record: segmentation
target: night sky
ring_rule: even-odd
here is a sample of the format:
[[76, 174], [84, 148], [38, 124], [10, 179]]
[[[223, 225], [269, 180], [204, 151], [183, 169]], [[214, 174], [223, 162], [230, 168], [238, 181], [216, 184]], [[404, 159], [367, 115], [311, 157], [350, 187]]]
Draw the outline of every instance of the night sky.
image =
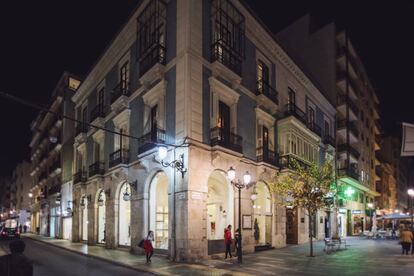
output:
[[[140, 0], [95, 1], [91, 0], [73, 1], [6, 1], [0, 2], [0, 90], [45, 106], [61, 74], [66, 70], [81, 76], [85, 75]], [[414, 23], [414, 1], [402, 1], [383, 2], [377, 1], [323, 1], [281, 1], [245, 0], [268, 27], [275, 33], [306, 13], [311, 12], [319, 17], [322, 22], [334, 20], [349, 30], [353, 43], [364, 63], [371, 81], [379, 94], [381, 113], [381, 124], [385, 133], [399, 133], [398, 122], [405, 121], [414, 123], [413, 91], [412, 87], [414, 56], [414, 40], [412, 39]], [[2, 129], [0, 159], [0, 175], [9, 175], [17, 163], [25, 158], [29, 161], [30, 123], [37, 115], [38, 111], [0, 98], [0, 120]]]

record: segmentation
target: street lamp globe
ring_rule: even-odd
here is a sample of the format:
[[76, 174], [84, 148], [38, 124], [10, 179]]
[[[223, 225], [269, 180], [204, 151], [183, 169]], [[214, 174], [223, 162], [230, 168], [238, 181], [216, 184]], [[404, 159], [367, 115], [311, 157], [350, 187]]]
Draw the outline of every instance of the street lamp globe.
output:
[[256, 193], [252, 193], [251, 198], [252, 201], [255, 201], [257, 198], [257, 194]]
[[158, 155], [160, 159], [161, 160], [165, 159], [167, 155], [168, 152], [167, 147], [163, 146], [159, 146], [158, 149]]
[[370, 203], [367, 204], [367, 207], [371, 209], [374, 207], [374, 204], [370, 202]]
[[407, 191], [409, 196], [413, 197], [414, 195], [414, 189], [413, 188], [409, 188], [411, 189], [407, 189], [409, 190]]
[[244, 184], [247, 185], [249, 184], [251, 180], [251, 176], [247, 170], [244, 176], [243, 175]]
[[229, 167], [231, 168], [227, 171], [227, 175], [230, 181], [233, 181], [235, 178], [235, 171], [233, 167]]
[[31, 192], [28, 193], [29, 198], [32, 198], [33, 197], [33, 193]]
[[399, 210], [397, 209], [393, 212], [398, 213], [399, 213]]

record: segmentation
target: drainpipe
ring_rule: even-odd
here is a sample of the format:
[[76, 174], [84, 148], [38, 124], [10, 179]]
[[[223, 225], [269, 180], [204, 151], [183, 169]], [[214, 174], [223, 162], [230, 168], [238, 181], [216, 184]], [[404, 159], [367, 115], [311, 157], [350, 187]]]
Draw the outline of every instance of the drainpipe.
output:
[[[173, 185], [173, 227], [172, 231], [173, 241], [173, 246], [174, 250], [173, 251], [173, 261], [176, 261], [176, 251], [177, 253], [176, 246], [176, 204], [176, 173], [174, 167], [173, 169], [173, 180], [174, 178]], [[172, 160], [176, 160], [176, 149], [174, 146], [173, 155], [174, 153], [174, 159]]]

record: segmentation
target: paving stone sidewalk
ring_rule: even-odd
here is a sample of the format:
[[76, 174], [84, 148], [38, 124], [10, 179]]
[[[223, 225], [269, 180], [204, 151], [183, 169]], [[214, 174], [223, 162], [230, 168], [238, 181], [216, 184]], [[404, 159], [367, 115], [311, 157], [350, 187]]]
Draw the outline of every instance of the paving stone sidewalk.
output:
[[414, 257], [401, 255], [401, 249], [398, 241], [370, 240], [363, 238], [347, 238], [347, 250], [340, 250], [327, 255], [323, 250], [324, 246], [323, 242], [315, 242], [314, 247], [316, 257], [307, 257], [309, 250], [308, 244], [291, 246], [284, 248], [244, 255], [243, 264], [239, 265], [236, 258], [228, 260], [218, 259], [209, 259], [196, 264], [178, 263], [172, 262], [163, 256], [154, 256], [152, 264], [146, 265], [144, 256], [131, 254], [125, 250], [108, 250], [101, 246], [90, 246], [80, 243], [72, 243], [68, 241], [48, 238], [30, 234], [25, 236], [34, 239], [81, 254], [100, 259], [116, 264], [159, 275], [281, 275], [285, 276], [296, 275], [332, 275], [336, 276], [345, 275], [373, 275], [377, 276], [384, 275], [414, 275]]

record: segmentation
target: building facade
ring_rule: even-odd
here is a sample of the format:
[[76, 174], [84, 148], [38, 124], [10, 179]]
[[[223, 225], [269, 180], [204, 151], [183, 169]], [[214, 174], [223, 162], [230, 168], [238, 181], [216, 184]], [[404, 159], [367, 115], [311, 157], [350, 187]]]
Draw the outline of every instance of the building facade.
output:
[[375, 197], [380, 195], [376, 192], [375, 182], [381, 180], [374, 169], [381, 164], [377, 159], [376, 154], [380, 148], [378, 137], [380, 133], [379, 121], [378, 99], [375, 92], [370, 83], [362, 62], [359, 57], [346, 31], [338, 30], [334, 23], [318, 26], [312, 16], [306, 15], [283, 30], [277, 36], [280, 41], [307, 71], [329, 94], [327, 98], [336, 105], [337, 110], [336, 121], [336, 132], [338, 183], [337, 205], [338, 209], [338, 232], [342, 235], [358, 235], [365, 230], [369, 230], [371, 225], [371, 208], [368, 208], [368, 203], [373, 203]]
[[[305, 163], [331, 161], [335, 160], [335, 108], [301, 69], [280, 46], [243, 3], [229, 0], [196, 1], [184, 0], [156, 0], [142, 2], [86, 77], [73, 97], [77, 122], [73, 150], [74, 155], [72, 240], [104, 245], [108, 248], [130, 247], [131, 251], [140, 250], [134, 246], [152, 230], [155, 234], [155, 247], [158, 252], [164, 252], [175, 260], [195, 261], [223, 251], [224, 227], [233, 224], [233, 231], [238, 227], [237, 214], [242, 211], [243, 251], [252, 252], [258, 247], [281, 247], [289, 243], [302, 243], [308, 240], [307, 216], [300, 210], [289, 211], [275, 204], [275, 195], [270, 193], [267, 183], [272, 181], [279, 170], [287, 167], [293, 158]], [[238, 210], [238, 197], [226, 174], [230, 167], [235, 168], [238, 179], [248, 170], [255, 185], [241, 192], [241, 210]], [[333, 222], [330, 213], [322, 210], [316, 219], [315, 236], [324, 237]], [[186, 170], [181, 173], [167, 164], [177, 164], [175, 160], [182, 161]], [[167, 147], [167, 151], [163, 160], [156, 156], [159, 146]]]
[[30, 231], [30, 199], [29, 195], [32, 184], [32, 180], [30, 175], [31, 169], [31, 165], [28, 161], [23, 161], [17, 165], [13, 172], [12, 177], [15, 189], [15, 202], [16, 200], [15, 209], [16, 215], [20, 216], [19, 217], [19, 225], [26, 225]]
[[51, 100], [48, 106], [49, 112], [40, 112], [37, 118], [31, 123], [32, 139], [30, 143], [31, 153], [31, 161], [32, 167], [30, 175], [32, 176], [32, 185], [30, 192], [32, 196], [30, 208], [31, 210], [31, 220], [32, 232], [51, 237], [62, 237], [62, 222], [63, 218], [71, 214], [71, 204], [68, 200], [62, 201], [61, 189], [66, 189], [62, 185], [62, 166], [72, 162], [71, 155], [65, 156], [62, 147], [64, 140], [62, 140], [62, 131], [67, 129], [69, 125], [74, 125], [73, 121], [67, 119], [67, 112], [73, 109], [73, 104], [71, 98], [76, 90], [80, 83], [79, 78], [69, 73], [65, 72], [60, 79], [56, 87], [51, 96]]
[[392, 164], [385, 162], [381, 162], [380, 167], [377, 167], [377, 173], [380, 177], [381, 181], [377, 181], [376, 185], [377, 191], [380, 195], [380, 196], [376, 198], [376, 205], [379, 210], [381, 214], [391, 214], [399, 208], [397, 204], [397, 181], [395, 177], [394, 168]]

